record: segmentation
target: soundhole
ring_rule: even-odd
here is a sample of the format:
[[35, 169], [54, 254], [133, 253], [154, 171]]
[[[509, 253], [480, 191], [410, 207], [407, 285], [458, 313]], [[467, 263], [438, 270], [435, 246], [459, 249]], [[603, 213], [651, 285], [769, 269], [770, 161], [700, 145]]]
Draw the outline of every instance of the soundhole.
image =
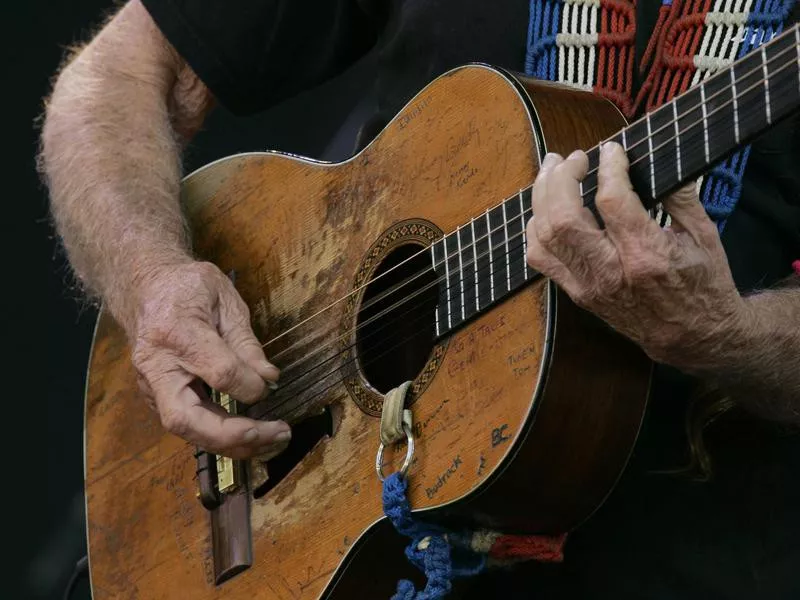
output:
[[386, 255], [371, 278], [372, 282], [366, 288], [357, 318], [356, 346], [358, 361], [363, 376], [374, 389], [383, 394], [406, 381], [414, 379], [421, 372], [429, 358], [435, 342], [435, 310], [438, 299], [438, 288], [430, 257], [430, 253], [418, 244], [405, 244], [396, 248]]

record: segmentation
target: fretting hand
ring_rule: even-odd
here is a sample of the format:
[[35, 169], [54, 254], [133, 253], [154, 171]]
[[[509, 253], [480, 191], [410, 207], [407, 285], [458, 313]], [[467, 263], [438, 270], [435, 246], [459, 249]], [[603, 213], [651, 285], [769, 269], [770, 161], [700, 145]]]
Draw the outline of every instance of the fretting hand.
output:
[[551, 278], [580, 306], [594, 313], [638, 344], [655, 360], [688, 370], [701, 367], [710, 352], [725, 342], [728, 333], [740, 327], [746, 311], [745, 303], [736, 289], [716, 227], [706, 214], [699, 200], [695, 186], [686, 187], [663, 201], [672, 219], [671, 227], [663, 229], [649, 216], [633, 189], [628, 175], [629, 161], [619, 144], [607, 143], [601, 149], [596, 206], [605, 223], [605, 230], [601, 229], [590, 211], [582, 205], [579, 183], [587, 174], [588, 160], [585, 153], [576, 151], [565, 160], [556, 154], [548, 154], [544, 159], [532, 193], [533, 217], [527, 225], [528, 261], [531, 266]]
[[133, 363], [139, 374], [140, 385], [167, 430], [209, 451], [237, 458], [274, 453], [289, 442], [290, 430], [287, 423], [258, 421], [240, 416], [231, 416], [198, 395], [197, 379], [241, 402], [252, 403], [265, 398], [269, 383], [277, 380], [280, 371], [266, 360], [260, 344], [251, 329], [248, 308], [228, 278], [213, 264], [199, 262], [184, 262], [154, 270], [137, 288], [138, 311], [133, 320]]

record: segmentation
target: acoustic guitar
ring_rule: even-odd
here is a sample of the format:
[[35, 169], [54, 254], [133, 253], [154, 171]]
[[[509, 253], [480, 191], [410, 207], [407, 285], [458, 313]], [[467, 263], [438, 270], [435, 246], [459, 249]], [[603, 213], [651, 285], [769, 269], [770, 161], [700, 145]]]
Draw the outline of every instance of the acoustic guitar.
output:
[[275, 152], [236, 155], [211, 164], [184, 179], [182, 198], [198, 256], [228, 272], [251, 310], [254, 331], [282, 372], [280, 386], [264, 403], [248, 407], [212, 392], [213, 400], [256, 418], [284, 418], [295, 426], [289, 450], [266, 463], [211, 456], [162, 430], [157, 415], [146, 409], [137, 387], [125, 334], [106, 312], [100, 312], [87, 377], [85, 455], [88, 544], [94, 598], [310, 600], [319, 598], [387, 597], [405, 560], [383, 517], [377, 459], [384, 394], [410, 381], [403, 403], [412, 420], [404, 424], [403, 441], [385, 445], [378, 463], [380, 475], [406, 468], [411, 504], [422, 519], [512, 532], [567, 532], [588, 518], [607, 496], [623, 470], [638, 433], [650, 386], [651, 363], [639, 349], [574, 304], [525, 263], [525, 222], [531, 217], [530, 188], [544, 153], [588, 149], [590, 172], [582, 184], [584, 203], [591, 208], [598, 177], [597, 142], [612, 138], [624, 145], [631, 160], [631, 180], [647, 207], [794, 112], [800, 103], [800, 38], [797, 27], [630, 126], [610, 101], [572, 88], [536, 81], [484, 65], [467, 65], [444, 74], [417, 94], [368, 147], [345, 162], [330, 164]]

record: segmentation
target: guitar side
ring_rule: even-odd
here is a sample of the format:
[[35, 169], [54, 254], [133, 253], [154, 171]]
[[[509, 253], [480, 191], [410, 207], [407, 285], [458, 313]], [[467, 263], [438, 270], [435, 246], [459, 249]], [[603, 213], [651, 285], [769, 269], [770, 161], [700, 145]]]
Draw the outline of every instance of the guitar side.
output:
[[[414, 242], [423, 225], [447, 232], [533, 181], [541, 153], [590, 146], [625, 123], [610, 103], [563, 88], [518, 81], [489, 67], [471, 65], [442, 76], [416, 96], [369, 147], [344, 164], [324, 164], [267, 152], [222, 160], [186, 178], [183, 192], [198, 254], [237, 274], [236, 286], [251, 309], [255, 333], [264, 341], [354, 290], [354, 282], [402, 242]], [[621, 471], [637, 433], [647, 394], [650, 363], [634, 348], [567, 301], [545, 280], [531, 285], [453, 335], [426, 365], [426, 380], [411, 403], [419, 442], [411, 472], [411, 505], [446, 520], [533, 531], [560, 531], [575, 526], [601, 502]], [[346, 597], [369, 539], [364, 534], [381, 521], [380, 486], [373, 468], [380, 420], [365, 410], [381, 397], [365, 378], [358, 387], [335, 384], [321, 401], [333, 414], [333, 430], [270, 492], [250, 505], [254, 565], [226, 583], [214, 586], [209, 516], [197, 499], [193, 448], [165, 432], [139, 396], [123, 332], [104, 312], [98, 322], [87, 385], [86, 476], [88, 534], [94, 598], [212, 598], [317, 599], [324, 595]], [[334, 342], [355, 320], [344, 302], [286, 344], [314, 334], [297, 355]], [[322, 406], [311, 401], [294, 415], [300, 421]], [[387, 470], [399, 467], [402, 455], [390, 456]]]

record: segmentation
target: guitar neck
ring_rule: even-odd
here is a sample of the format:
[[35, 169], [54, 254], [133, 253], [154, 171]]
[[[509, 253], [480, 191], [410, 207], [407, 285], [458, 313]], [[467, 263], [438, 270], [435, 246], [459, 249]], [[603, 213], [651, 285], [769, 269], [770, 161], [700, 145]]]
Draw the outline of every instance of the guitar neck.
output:
[[[673, 100], [628, 126], [610, 139], [624, 146], [630, 161], [630, 176], [634, 187], [646, 208], [652, 208], [658, 200], [698, 176], [748, 142], [796, 111], [800, 104], [800, 29], [797, 25]], [[430, 246], [435, 271], [442, 281], [436, 315], [436, 336], [443, 336], [508, 296], [538, 274], [526, 265], [524, 233], [526, 222], [532, 215], [530, 204], [531, 191], [528, 187]], [[589, 171], [581, 186], [584, 206], [593, 206], [596, 192], [599, 145], [588, 150]]]
[[[652, 208], [658, 200], [687, 182], [695, 179], [739, 148], [795, 111], [800, 105], [800, 29], [795, 26], [779, 36], [658, 109], [646, 115], [611, 138], [625, 147], [631, 164], [630, 175], [634, 188], [647, 208]], [[591, 172], [583, 182], [584, 205], [593, 205], [598, 174]], [[598, 163], [599, 147], [589, 150], [590, 172], [595, 170]]]

